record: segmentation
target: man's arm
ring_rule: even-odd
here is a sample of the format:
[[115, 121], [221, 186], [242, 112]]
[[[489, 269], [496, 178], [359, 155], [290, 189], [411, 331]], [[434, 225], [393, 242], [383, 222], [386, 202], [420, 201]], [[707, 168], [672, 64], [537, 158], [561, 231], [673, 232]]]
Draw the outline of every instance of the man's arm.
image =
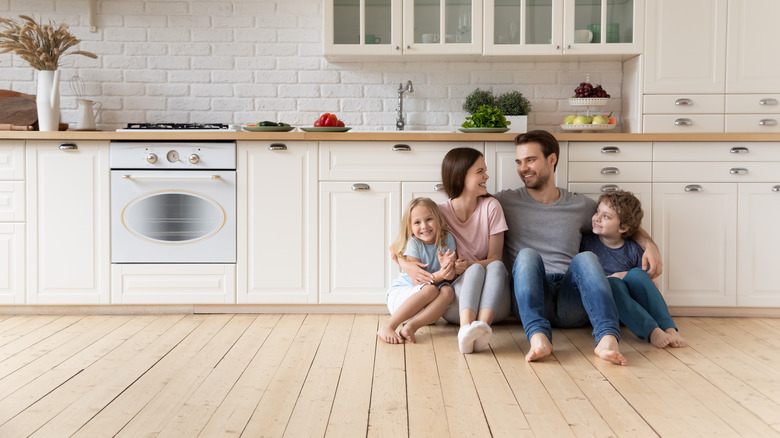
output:
[[662, 274], [663, 265], [660, 252], [657, 246], [646, 231], [640, 227], [636, 233], [632, 237], [632, 238], [644, 251], [642, 259], [642, 269], [646, 271], [650, 276], [651, 278], [655, 278]]

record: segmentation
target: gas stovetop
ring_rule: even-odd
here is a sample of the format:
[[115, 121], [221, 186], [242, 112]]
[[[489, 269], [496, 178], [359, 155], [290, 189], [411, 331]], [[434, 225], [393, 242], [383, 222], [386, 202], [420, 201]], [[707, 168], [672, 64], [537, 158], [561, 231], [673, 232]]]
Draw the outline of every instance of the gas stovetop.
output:
[[184, 131], [200, 131], [213, 132], [217, 131], [234, 132], [239, 130], [237, 125], [230, 125], [218, 123], [209, 123], [205, 124], [197, 123], [128, 123], [126, 127], [124, 128], [117, 129], [117, 132], [130, 131], [171, 131], [175, 130]]

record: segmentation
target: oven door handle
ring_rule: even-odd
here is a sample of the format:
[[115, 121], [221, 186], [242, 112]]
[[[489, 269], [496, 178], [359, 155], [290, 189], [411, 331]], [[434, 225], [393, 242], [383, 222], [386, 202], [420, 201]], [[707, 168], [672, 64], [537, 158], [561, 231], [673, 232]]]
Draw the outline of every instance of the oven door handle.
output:
[[142, 176], [126, 174], [122, 176], [123, 179], [132, 180], [220, 180], [222, 176], [215, 174], [211, 175], [191, 176], [181, 176], [177, 175], [165, 176]]

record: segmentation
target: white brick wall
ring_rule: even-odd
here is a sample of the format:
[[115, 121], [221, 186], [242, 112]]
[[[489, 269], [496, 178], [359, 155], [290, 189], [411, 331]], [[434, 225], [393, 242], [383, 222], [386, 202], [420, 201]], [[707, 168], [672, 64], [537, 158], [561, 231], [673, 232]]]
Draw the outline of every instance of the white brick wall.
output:
[[[613, 98], [604, 111], [614, 111], [619, 119], [622, 66], [621, 61], [461, 62], [330, 63], [322, 57], [322, 0], [166, 1], [98, 0], [98, 32], [89, 33], [88, 1], [77, 0], [0, 0], [0, 17], [13, 18], [22, 13], [46, 21], [65, 22], [82, 42], [78, 48], [97, 53], [97, 61], [76, 55], [63, 58], [61, 94], [62, 120], [75, 126], [77, 119], [76, 104], [68, 79], [79, 75], [86, 83], [86, 98], [101, 102], [97, 128], [111, 131], [129, 122], [173, 121], [186, 122], [254, 123], [260, 120], [276, 120], [298, 125], [311, 125], [321, 112], [336, 112], [348, 125], [373, 130], [394, 130], [398, 83], [413, 80], [415, 91], [405, 97], [404, 108], [407, 114], [407, 129], [453, 129], [461, 124], [467, 114], [460, 109], [466, 95], [478, 87], [495, 91], [519, 90], [533, 103], [528, 127], [558, 131], [561, 118], [577, 111], [566, 103], [578, 83], [590, 72], [594, 83], [601, 83]], [[0, 54], [0, 88], [35, 94], [37, 72], [16, 56]]]

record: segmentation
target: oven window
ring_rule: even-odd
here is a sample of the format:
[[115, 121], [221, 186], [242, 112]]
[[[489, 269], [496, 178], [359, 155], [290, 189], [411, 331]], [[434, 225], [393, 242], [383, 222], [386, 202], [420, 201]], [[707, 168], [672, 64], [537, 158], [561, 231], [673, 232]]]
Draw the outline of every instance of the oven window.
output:
[[123, 214], [123, 221], [126, 228], [131, 232], [140, 236], [156, 242], [171, 243], [186, 243], [205, 238], [216, 233], [224, 226], [226, 219], [225, 212], [218, 204], [211, 200], [191, 193], [177, 192], [167, 192], [154, 194], [140, 199], [128, 205]]

